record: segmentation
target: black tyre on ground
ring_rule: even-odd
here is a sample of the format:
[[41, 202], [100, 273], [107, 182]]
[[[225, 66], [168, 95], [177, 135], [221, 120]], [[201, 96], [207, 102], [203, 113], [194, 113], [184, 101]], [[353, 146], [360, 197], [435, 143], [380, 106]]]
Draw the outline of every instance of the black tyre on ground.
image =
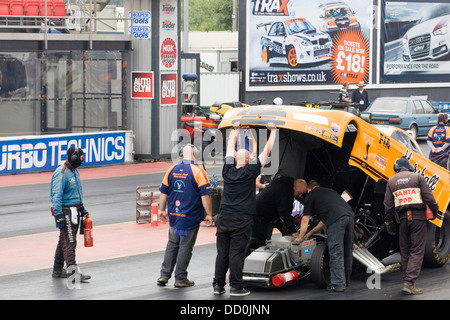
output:
[[328, 243], [324, 242], [317, 245], [312, 254], [310, 267], [311, 271], [311, 279], [315, 285], [321, 288], [325, 288], [330, 285], [330, 278], [329, 257], [327, 244]]
[[427, 236], [427, 241], [424, 258], [423, 265], [426, 267], [441, 267], [447, 262], [450, 257], [450, 220], [447, 213], [442, 226], [441, 229], [432, 223], [428, 223]]

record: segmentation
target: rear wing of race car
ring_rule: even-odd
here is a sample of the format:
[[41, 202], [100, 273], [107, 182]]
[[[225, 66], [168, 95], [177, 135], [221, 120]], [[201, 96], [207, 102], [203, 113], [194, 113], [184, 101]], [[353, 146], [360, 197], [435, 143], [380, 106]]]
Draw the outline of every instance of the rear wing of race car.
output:
[[262, 28], [263, 26], [266, 33], [268, 32], [268, 28], [273, 24], [273, 21], [269, 21], [271, 22], [266, 22], [257, 24], [256, 27], [258, 29]]
[[332, 3], [327, 3], [319, 5], [318, 8], [322, 8], [330, 6], [341, 5], [345, 4], [345, 2], [330, 2]]

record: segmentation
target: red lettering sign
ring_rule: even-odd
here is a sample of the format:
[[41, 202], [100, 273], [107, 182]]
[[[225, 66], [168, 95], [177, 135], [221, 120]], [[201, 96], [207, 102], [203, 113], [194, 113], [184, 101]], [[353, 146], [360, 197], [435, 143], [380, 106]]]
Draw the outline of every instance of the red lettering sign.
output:
[[161, 61], [165, 68], [172, 68], [175, 64], [177, 60], [177, 52], [176, 45], [173, 39], [171, 38], [166, 38], [163, 42], [161, 46]]
[[131, 91], [132, 92], [131, 99], [154, 99], [154, 89], [153, 72], [132, 72]]
[[167, 74], [161, 74], [161, 105], [176, 105], [177, 103], [177, 74], [175, 73], [169, 73]]

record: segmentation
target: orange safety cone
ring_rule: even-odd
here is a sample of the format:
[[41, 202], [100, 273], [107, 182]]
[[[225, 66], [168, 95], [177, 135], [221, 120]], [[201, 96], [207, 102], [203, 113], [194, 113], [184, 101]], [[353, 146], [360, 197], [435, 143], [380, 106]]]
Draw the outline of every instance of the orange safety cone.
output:
[[272, 278], [272, 284], [277, 287], [279, 287], [289, 282], [290, 282], [294, 281], [298, 279], [298, 273], [295, 271], [290, 271], [288, 272], [276, 275]]
[[151, 226], [158, 226], [158, 215], [159, 207], [157, 202], [155, 201], [153, 201], [151, 205]]

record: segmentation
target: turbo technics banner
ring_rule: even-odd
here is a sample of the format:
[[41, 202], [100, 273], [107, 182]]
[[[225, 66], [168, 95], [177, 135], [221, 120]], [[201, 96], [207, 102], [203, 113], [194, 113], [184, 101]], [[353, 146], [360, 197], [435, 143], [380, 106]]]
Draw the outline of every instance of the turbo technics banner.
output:
[[73, 146], [82, 148], [85, 154], [85, 160], [81, 166], [90, 166], [122, 163], [132, 161], [133, 147], [131, 131], [116, 131], [111, 132], [84, 134], [72, 134], [62, 135], [40, 136], [13, 137], [0, 139], [0, 174], [6, 174], [30, 172], [53, 170], [57, 168], [62, 162], [66, 160], [67, 149]]

